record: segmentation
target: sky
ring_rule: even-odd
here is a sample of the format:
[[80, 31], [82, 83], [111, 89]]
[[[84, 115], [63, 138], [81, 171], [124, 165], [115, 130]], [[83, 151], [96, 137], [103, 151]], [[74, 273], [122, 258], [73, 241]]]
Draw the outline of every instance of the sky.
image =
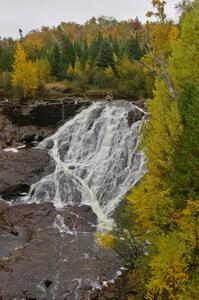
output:
[[[125, 20], [135, 18], [137, 15], [140, 20], [144, 21], [146, 12], [152, 9], [151, 0], [0, 0], [0, 37], [6, 37], [10, 36], [15, 38], [18, 37], [18, 29], [22, 28], [24, 34], [34, 29], [38, 29], [42, 26], [50, 26], [48, 27], [56, 26], [62, 21], [66, 22], [73, 21], [81, 24], [93, 16], [97, 17], [100, 16], [112, 16], [119, 20]], [[167, 11], [168, 17], [176, 20], [177, 18], [174, 8], [178, 0], [167, 0]]]

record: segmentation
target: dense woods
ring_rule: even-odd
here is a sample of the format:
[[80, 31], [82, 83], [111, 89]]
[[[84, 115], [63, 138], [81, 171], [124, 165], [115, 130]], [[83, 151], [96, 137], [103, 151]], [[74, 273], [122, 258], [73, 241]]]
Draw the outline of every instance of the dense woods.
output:
[[199, 150], [198, 146], [199, 132], [199, 123], [198, 119], [199, 111], [199, 43], [199, 1], [196, 0], [192, 3], [185, 1], [178, 6], [181, 10], [180, 25], [172, 28], [164, 13], [165, 1], [152, 1], [154, 12], [148, 12], [149, 16], [156, 15], [157, 23], [148, 23], [148, 51], [143, 58], [143, 66], [154, 71], [156, 78], [153, 98], [148, 100], [146, 104], [149, 116], [144, 128], [141, 147], [146, 154], [148, 171], [137, 187], [128, 194], [126, 203], [117, 208], [116, 221], [116, 226], [111, 235], [105, 235], [101, 237], [101, 242], [105, 245], [110, 245], [120, 253], [131, 270], [127, 287], [131, 289], [133, 295], [128, 299], [160, 299], [164, 300], [177, 299], [198, 299], [199, 259], [199, 175]]
[[[136, 99], [148, 97], [152, 94], [152, 89], [154, 81], [153, 75], [150, 71], [145, 74], [142, 67], [136, 63], [143, 55], [146, 51], [144, 33], [145, 29], [138, 19], [118, 22], [115, 18], [110, 18], [102, 17], [97, 19], [93, 18], [83, 25], [72, 23], [62, 23], [56, 28], [51, 29], [45, 26], [40, 30], [34, 30], [24, 37], [20, 29], [20, 42], [10, 39], [0, 39], [0, 91], [1, 95], [6, 95], [7, 90], [13, 89], [13, 93], [23, 97], [31, 97], [44, 93], [49, 83], [54, 83], [54, 87], [59, 86], [60, 82], [65, 89], [79, 95], [94, 96], [105, 96], [109, 94], [115, 97], [132, 98]], [[19, 77], [24, 71], [27, 76]]]

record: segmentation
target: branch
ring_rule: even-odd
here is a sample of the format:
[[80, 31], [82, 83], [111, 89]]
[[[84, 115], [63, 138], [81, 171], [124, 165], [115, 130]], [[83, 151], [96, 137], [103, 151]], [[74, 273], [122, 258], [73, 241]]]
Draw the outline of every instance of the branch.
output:
[[169, 90], [171, 94], [173, 100], [177, 99], [176, 98], [176, 93], [174, 89], [170, 78], [167, 72], [163, 75], [156, 70], [158, 69], [153, 68], [143, 61], [138, 61], [134, 59], [132, 60], [137, 63], [138, 63], [146, 68], [151, 72], [156, 75], [159, 79], [163, 81]]
[[[149, 38], [149, 32], [147, 26], [145, 30], [146, 49], [153, 61], [154, 67], [152, 67], [143, 61], [138, 61], [134, 59], [132, 60], [140, 64], [146, 68], [151, 72], [157, 76], [158, 78], [164, 82], [171, 94], [173, 100], [175, 100], [177, 95], [174, 89], [172, 81], [168, 73], [168, 66], [165, 58], [163, 53], [160, 54], [160, 58], [155, 55], [155, 43], [153, 49], [150, 47]], [[162, 71], [162, 74], [159, 72], [157, 66], [159, 64]]]

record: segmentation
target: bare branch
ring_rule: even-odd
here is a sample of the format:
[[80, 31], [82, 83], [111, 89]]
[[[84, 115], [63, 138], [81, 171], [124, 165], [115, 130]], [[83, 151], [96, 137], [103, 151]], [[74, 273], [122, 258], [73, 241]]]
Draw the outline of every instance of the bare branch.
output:
[[171, 94], [173, 100], [177, 99], [176, 98], [176, 93], [173, 87], [172, 81], [171, 80], [164, 66], [164, 72], [162, 75], [161, 73], [157, 71], [157, 68], [153, 68], [143, 61], [138, 61], [133, 59], [134, 62], [138, 63], [146, 68], [151, 72], [156, 75], [159, 79], [163, 81], [169, 90]]

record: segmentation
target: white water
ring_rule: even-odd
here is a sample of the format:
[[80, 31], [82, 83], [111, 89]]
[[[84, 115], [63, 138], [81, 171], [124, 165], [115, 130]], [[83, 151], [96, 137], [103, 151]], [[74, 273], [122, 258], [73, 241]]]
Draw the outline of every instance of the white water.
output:
[[39, 148], [45, 148], [52, 142], [54, 147], [48, 152], [56, 163], [56, 168], [53, 174], [48, 175], [32, 186], [28, 196], [24, 198], [26, 201], [39, 203], [43, 201], [52, 201], [57, 208], [61, 208], [67, 205], [90, 205], [98, 217], [100, 227], [110, 229], [113, 224], [112, 215], [115, 208], [126, 192], [140, 180], [146, 170], [144, 153], [138, 151], [141, 127], [143, 121], [139, 121], [135, 123], [129, 128], [127, 118], [128, 112], [137, 109], [141, 110], [130, 103], [125, 101], [120, 101], [111, 103], [99, 102], [93, 104], [69, 121], [64, 124], [56, 133], [39, 144]]

